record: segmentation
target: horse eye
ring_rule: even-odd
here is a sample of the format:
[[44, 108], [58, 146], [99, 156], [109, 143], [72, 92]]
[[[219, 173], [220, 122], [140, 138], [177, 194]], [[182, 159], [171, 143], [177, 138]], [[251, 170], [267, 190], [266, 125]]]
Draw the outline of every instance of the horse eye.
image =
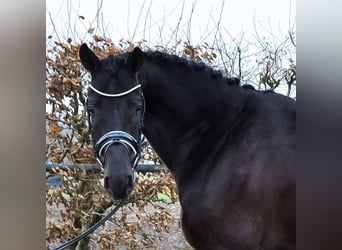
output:
[[89, 128], [91, 128], [93, 123], [93, 111], [90, 109], [88, 109], [88, 124]]
[[136, 107], [136, 112], [140, 112], [142, 109], [142, 105], [140, 105]]
[[88, 116], [93, 116], [93, 110], [89, 108], [87, 110]]

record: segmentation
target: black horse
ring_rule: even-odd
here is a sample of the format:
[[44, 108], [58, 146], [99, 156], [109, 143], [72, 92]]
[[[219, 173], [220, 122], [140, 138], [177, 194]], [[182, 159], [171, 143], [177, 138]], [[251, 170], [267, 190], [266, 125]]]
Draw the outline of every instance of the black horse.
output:
[[237, 79], [224, 77], [218, 72], [201, 63], [197, 63], [159, 52], [143, 52], [138, 48], [118, 56], [111, 55], [101, 61], [84, 43], [80, 49], [80, 59], [85, 68], [91, 73], [92, 79], [88, 94], [88, 112], [96, 157], [104, 169], [106, 190], [116, 198], [124, 198], [128, 196], [134, 184], [134, 170], [139, 154], [141, 133], [143, 133], [174, 176], [177, 184], [182, 210], [182, 228], [188, 242], [196, 249], [235, 249], [276, 250], [295, 249], [296, 240], [295, 219], [295, 184], [296, 106], [295, 101], [285, 96], [268, 91], [257, 91], [249, 87], [240, 86]]

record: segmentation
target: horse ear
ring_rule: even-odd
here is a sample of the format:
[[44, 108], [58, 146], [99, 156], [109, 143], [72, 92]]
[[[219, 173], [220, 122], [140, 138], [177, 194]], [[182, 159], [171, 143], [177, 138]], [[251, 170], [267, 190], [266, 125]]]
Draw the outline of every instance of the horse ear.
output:
[[142, 66], [144, 62], [144, 54], [139, 47], [135, 47], [133, 51], [129, 53], [129, 54], [126, 61], [127, 66], [135, 73], [139, 71]]
[[89, 72], [93, 73], [95, 70], [95, 69], [99, 62], [99, 58], [93, 53], [93, 51], [88, 48], [87, 43], [86, 45], [85, 43], [81, 45], [79, 52], [80, 59], [82, 64]]

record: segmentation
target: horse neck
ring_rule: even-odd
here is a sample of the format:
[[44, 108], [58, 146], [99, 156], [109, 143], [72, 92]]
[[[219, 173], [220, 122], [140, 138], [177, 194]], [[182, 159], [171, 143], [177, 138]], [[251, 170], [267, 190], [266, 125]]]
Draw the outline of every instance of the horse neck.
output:
[[[221, 77], [215, 80], [210, 74], [203, 72], [194, 72], [193, 68], [185, 66], [173, 65], [167, 62], [154, 59], [145, 58], [145, 62], [139, 76], [146, 102], [146, 107], [143, 132], [158, 154], [174, 175], [177, 177], [178, 168], [184, 165], [193, 149], [201, 145], [201, 135], [209, 135], [211, 129], [219, 127], [223, 130], [238, 112], [240, 112], [243, 106], [243, 101], [234, 94], [241, 89], [236, 86], [228, 86], [227, 79]], [[225, 117], [225, 122], [220, 121], [222, 117]]]

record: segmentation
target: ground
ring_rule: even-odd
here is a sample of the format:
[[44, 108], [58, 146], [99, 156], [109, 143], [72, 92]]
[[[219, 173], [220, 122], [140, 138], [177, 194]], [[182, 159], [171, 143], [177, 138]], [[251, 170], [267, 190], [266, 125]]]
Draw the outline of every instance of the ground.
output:
[[[180, 220], [180, 207], [179, 202], [172, 203], [172, 202], [167, 203], [159, 201], [157, 202], [141, 202], [137, 204], [128, 204], [122, 208], [108, 221], [91, 235], [90, 250], [107, 249], [119, 250], [128, 249], [148, 249], [169, 250], [173, 249], [184, 250], [188, 250], [192, 249], [185, 240], [181, 229]], [[52, 205], [47, 207], [46, 228], [48, 228], [51, 222], [59, 221], [60, 211], [65, 209], [61, 206]], [[50, 244], [47, 243], [47, 249], [52, 249], [60, 245], [60, 243]], [[106, 211], [108, 212], [113, 208], [110, 208]]]

